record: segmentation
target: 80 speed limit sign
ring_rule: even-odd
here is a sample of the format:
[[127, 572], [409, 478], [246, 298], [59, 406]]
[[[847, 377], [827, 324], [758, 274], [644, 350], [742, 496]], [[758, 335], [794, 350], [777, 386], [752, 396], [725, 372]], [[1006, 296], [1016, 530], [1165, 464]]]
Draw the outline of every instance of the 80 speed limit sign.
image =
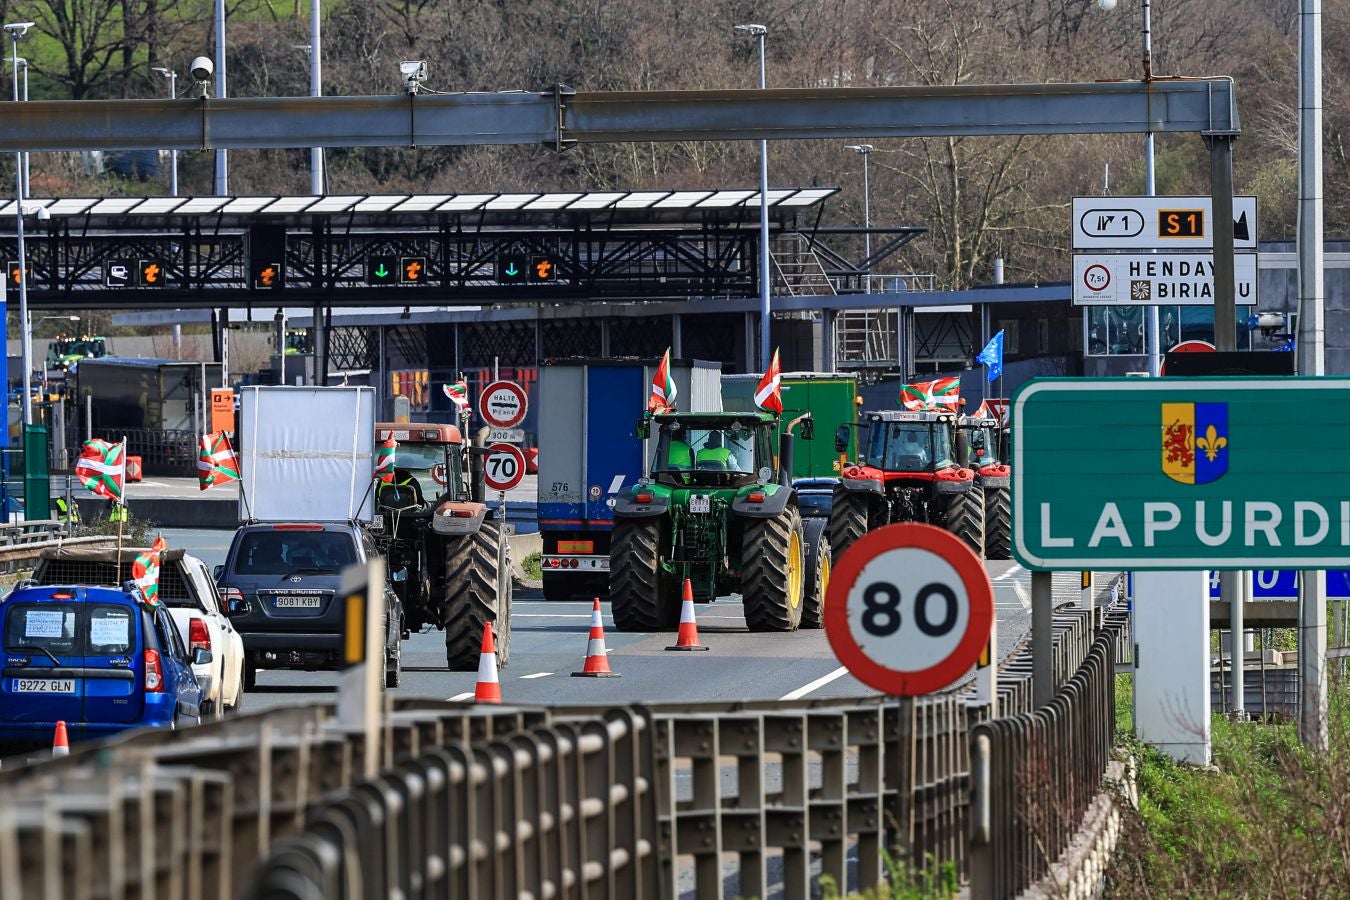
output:
[[956, 682], [976, 661], [989, 638], [993, 617], [993, 589], [984, 565], [960, 539], [944, 530], [924, 524], [908, 523], [882, 527], [863, 536], [837, 560], [828, 588], [825, 607], [825, 626], [830, 644], [842, 664], [861, 682], [892, 695], [915, 696], [940, 690]]
[[519, 485], [525, 475], [525, 462], [523, 454], [516, 446], [503, 443], [489, 445], [484, 456], [484, 483], [487, 488], [499, 491], [508, 491]]

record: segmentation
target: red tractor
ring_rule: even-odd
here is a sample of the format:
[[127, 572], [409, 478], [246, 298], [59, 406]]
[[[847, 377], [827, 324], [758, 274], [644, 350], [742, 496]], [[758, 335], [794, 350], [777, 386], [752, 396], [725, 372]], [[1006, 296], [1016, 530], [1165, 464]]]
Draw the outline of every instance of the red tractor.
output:
[[1010, 466], [1002, 460], [1007, 443], [998, 419], [986, 414], [985, 406], [974, 414], [960, 417], [958, 421], [957, 441], [958, 457], [964, 464], [975, 471], [975, 487], [982, 492], [984, 508], [984, 557], [993, 560], [1011, 559]]
[[[917, 522], [943, 527], [964, 540], [983, 559], [985, 528], [984, 498], [974, 470], [962, 464], [957, 445], [956, 417], [953, 413], [930, 411], [882, 411], [865, 413], [863, 421], [854, 426], [868, 433], [860, 436], [859, 446], [867, 448], [856, 464], [844, 466], [834, 493], [829, 526], [831, 549], [836, 563], [842, 553], [867, 531], [890, 523]], [[846, 453], [849, 426], [842, 426], [836, 435], [836, 450]]]

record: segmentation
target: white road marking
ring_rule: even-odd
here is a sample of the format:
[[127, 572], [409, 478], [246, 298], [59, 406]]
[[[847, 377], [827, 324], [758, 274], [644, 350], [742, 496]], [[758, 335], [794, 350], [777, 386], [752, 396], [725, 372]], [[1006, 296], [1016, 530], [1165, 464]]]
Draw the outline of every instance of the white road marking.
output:
[[1013, 586], [1014, 592], [1022, 606], [1025, 610], [1030, 610], [1031, 606], [1030, 598], [1026, 589], [1019, 583], [1014, 582]]
[[471, 691], [455, 695], [455, 696], [448, 698], [448, 702], [458, 702], [472, 699], [476, 694]]
[[535, 679], [549, 676], [553, 674], [549, 672], [540, 672], [538, 673], [534, 673], [529, 675], [521, 676], [521, 680]]
[[519, 613], [513, 611], [512, 616], [516, 618], [530, 617], [535, 618], [568, 618], [591, 619], [592, 614], [588, 613], [584, 614], [541, 614]]
[[788, 701], [796, 700], [837, 679], [848, 672], [847, 668], [842, 666], [828, 674], [790, 692], [779, 700]]
[[1014, 566], [1002, 574], [992, 580], [996, 582], [1005, 581], [1014, 578], [1026, 571], [1020, 564], [1015, 564]]

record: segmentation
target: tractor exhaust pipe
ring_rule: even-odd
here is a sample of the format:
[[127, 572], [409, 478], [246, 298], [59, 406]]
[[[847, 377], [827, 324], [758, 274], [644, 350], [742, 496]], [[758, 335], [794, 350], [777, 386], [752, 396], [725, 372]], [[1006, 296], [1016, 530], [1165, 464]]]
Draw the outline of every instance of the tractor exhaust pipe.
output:
[[956, 429], [955, 441], [958, 464], [963, 467], [967, 466], [970, 458], [970, 447], [969, 432], [964, 429]]
[[791, 487], [794, 458], [794, 436], [786, 430], [780, 437], [778, 481], [785, 487]]
[[469, 455], [470, 485], [471, 501], [478, 503], [485, 502], [484, 468], [485, 450], [490, 429], [484, 426], [475, 433], [472, 442]]

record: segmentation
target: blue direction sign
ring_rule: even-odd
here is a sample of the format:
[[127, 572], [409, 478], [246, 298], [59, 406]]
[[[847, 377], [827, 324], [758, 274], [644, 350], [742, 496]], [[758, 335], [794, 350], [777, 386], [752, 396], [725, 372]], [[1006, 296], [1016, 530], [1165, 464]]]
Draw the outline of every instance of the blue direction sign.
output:
[[[1293, 600], [1298, 598], [1298, 585], [1297, 570], [1258, 570], [1253, 573], [1252, 589], [1253, 599], [1264, 600]], [[1327, 598], [1332, 599], [1350, 599], [1350, 570], [1327, 570], [1326, 575]], [[1218, 571], [1210, 571], [1210, 595], [1212, 599], [1220, 599], [1220, 583]]]

